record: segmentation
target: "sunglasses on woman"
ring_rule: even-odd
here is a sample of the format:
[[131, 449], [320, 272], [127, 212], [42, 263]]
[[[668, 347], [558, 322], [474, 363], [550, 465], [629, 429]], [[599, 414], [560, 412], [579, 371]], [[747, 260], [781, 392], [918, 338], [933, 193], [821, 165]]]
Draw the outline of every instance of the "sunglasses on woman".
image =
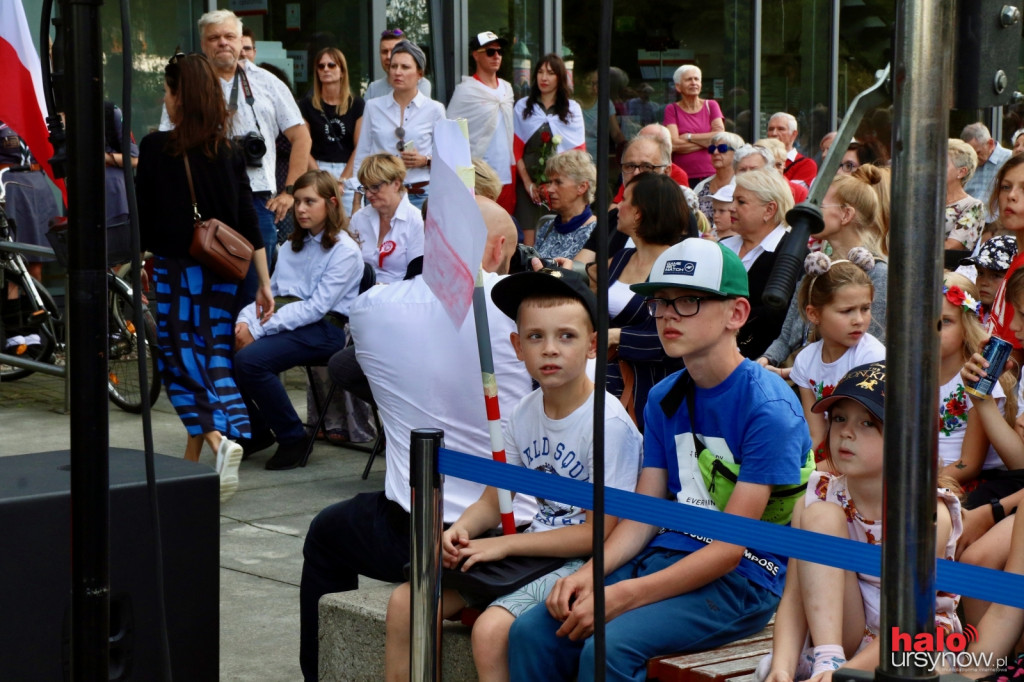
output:
[[331, 62], [321, 63], [317, 65], [317, 68], [321, 70], [330, 70], [338, 67], [338, 64]]
[[729, 151], [734, 151], [734, 148], [726, 144], [722, 144], [714, 145], [713, 144], [708, 147], [709, 154], [713, 154], [716, 152], [723, 154], [727, 153]]

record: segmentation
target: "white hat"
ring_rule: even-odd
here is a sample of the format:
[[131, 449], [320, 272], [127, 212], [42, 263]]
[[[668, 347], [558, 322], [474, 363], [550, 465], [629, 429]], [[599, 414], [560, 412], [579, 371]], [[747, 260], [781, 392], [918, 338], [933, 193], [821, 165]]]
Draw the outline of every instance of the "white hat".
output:
[[475, 51], [492, 42], [496, 42], [503, 47], [507, 46], [508, 42], [506, 39], [502, 38], [490, 31], [485, 31], [475, 35], [470, 42], [470, 51]]
[[722, 296], [749, 296], [747, 274], [739, 257], [731, 250], [714, 241], [700, 238], [688, 238], [670, 247], [659, 256], [653, 266], [647, 282], [629, 285], [632, 291], [645, 295], [650, 295], [663, 288], [682, 288], [708, 292]]
[[712, 200], [720, 201], [730, 203], [733, 201], [733, 197], [735, 186], [735, 182], [730, 182], [730, 183], [718, 189], [711, 197]]

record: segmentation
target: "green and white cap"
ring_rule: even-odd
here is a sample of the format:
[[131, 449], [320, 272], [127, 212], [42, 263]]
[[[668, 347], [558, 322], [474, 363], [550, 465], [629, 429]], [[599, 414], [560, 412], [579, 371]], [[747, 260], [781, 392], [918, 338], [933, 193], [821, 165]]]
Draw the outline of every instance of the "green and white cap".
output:
[[700, 238], [689, 238], [670, 247], [658, 257], [653, 266], [648, 281], [631, 285], [630, 290], [643, 295], [651, 295], [660, 289], [671, 287], [702, 291], [723, 296], [749, 296], [747, 273], [740, 259], [733, 251], [717, 242]]

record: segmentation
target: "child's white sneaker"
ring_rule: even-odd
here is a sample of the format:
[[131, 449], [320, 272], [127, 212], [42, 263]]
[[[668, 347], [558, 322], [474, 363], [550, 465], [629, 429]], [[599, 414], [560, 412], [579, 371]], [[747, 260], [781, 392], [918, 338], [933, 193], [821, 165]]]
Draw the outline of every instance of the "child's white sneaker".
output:
[[239, 481], [238, 472], [243, 453], [241, 445], [223, 435], [217, 451], [216, 469], [220, 479], [220, 503], [225, 502], [233, 496], [237, 490]]

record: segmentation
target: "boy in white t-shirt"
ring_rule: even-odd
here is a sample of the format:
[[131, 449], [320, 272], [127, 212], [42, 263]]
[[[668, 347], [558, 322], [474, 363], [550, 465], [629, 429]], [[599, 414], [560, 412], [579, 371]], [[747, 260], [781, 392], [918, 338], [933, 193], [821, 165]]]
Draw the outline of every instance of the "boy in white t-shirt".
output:
[[[540, 388], [524, 397], [515, 409], [505, 431], [507, 462], [589, 483], [593, 477], [593, 419], [594, 383], [586, 374], [587, 360], [597, 357], [596, 300], [584, 279], [567, 270], [546, 269], [512, 275], [495, 285], [490, 296], [499, 309], [517, 322], [517, 332], [510, 336], [516, 353]], [[570, 560], [560, 568], [492, 602], [475, 622], [472, 636], [474, 657], [480, 680], [508, 680], [507, 645], [509, 628], [521, 613], [544, 600], [556, 580], [577, 570], [592, 550], [591, 511], [552, 500], [538, 499], [539, 509], [526, 532], [493, 537], [480, 537], [497, 526], [500, 518], [497, 490], [490, 486], [442, 536], [445, 568], [467, 570], [478, 562], [498, 561], [510, 556], [564, 557]], [[633, 492], [641, 467], [642, 437], [618, 400], [605, 394], [605, 485]], [[387, 612], [386, 680], [408, 679], [410, 586], [404, 583], [393, 592]], [[476, 599], [447, 587], [442, 594], [442, 613], [448, 618]], [[616, 518], [606, 517], [605, 536], [615, 527]]]

